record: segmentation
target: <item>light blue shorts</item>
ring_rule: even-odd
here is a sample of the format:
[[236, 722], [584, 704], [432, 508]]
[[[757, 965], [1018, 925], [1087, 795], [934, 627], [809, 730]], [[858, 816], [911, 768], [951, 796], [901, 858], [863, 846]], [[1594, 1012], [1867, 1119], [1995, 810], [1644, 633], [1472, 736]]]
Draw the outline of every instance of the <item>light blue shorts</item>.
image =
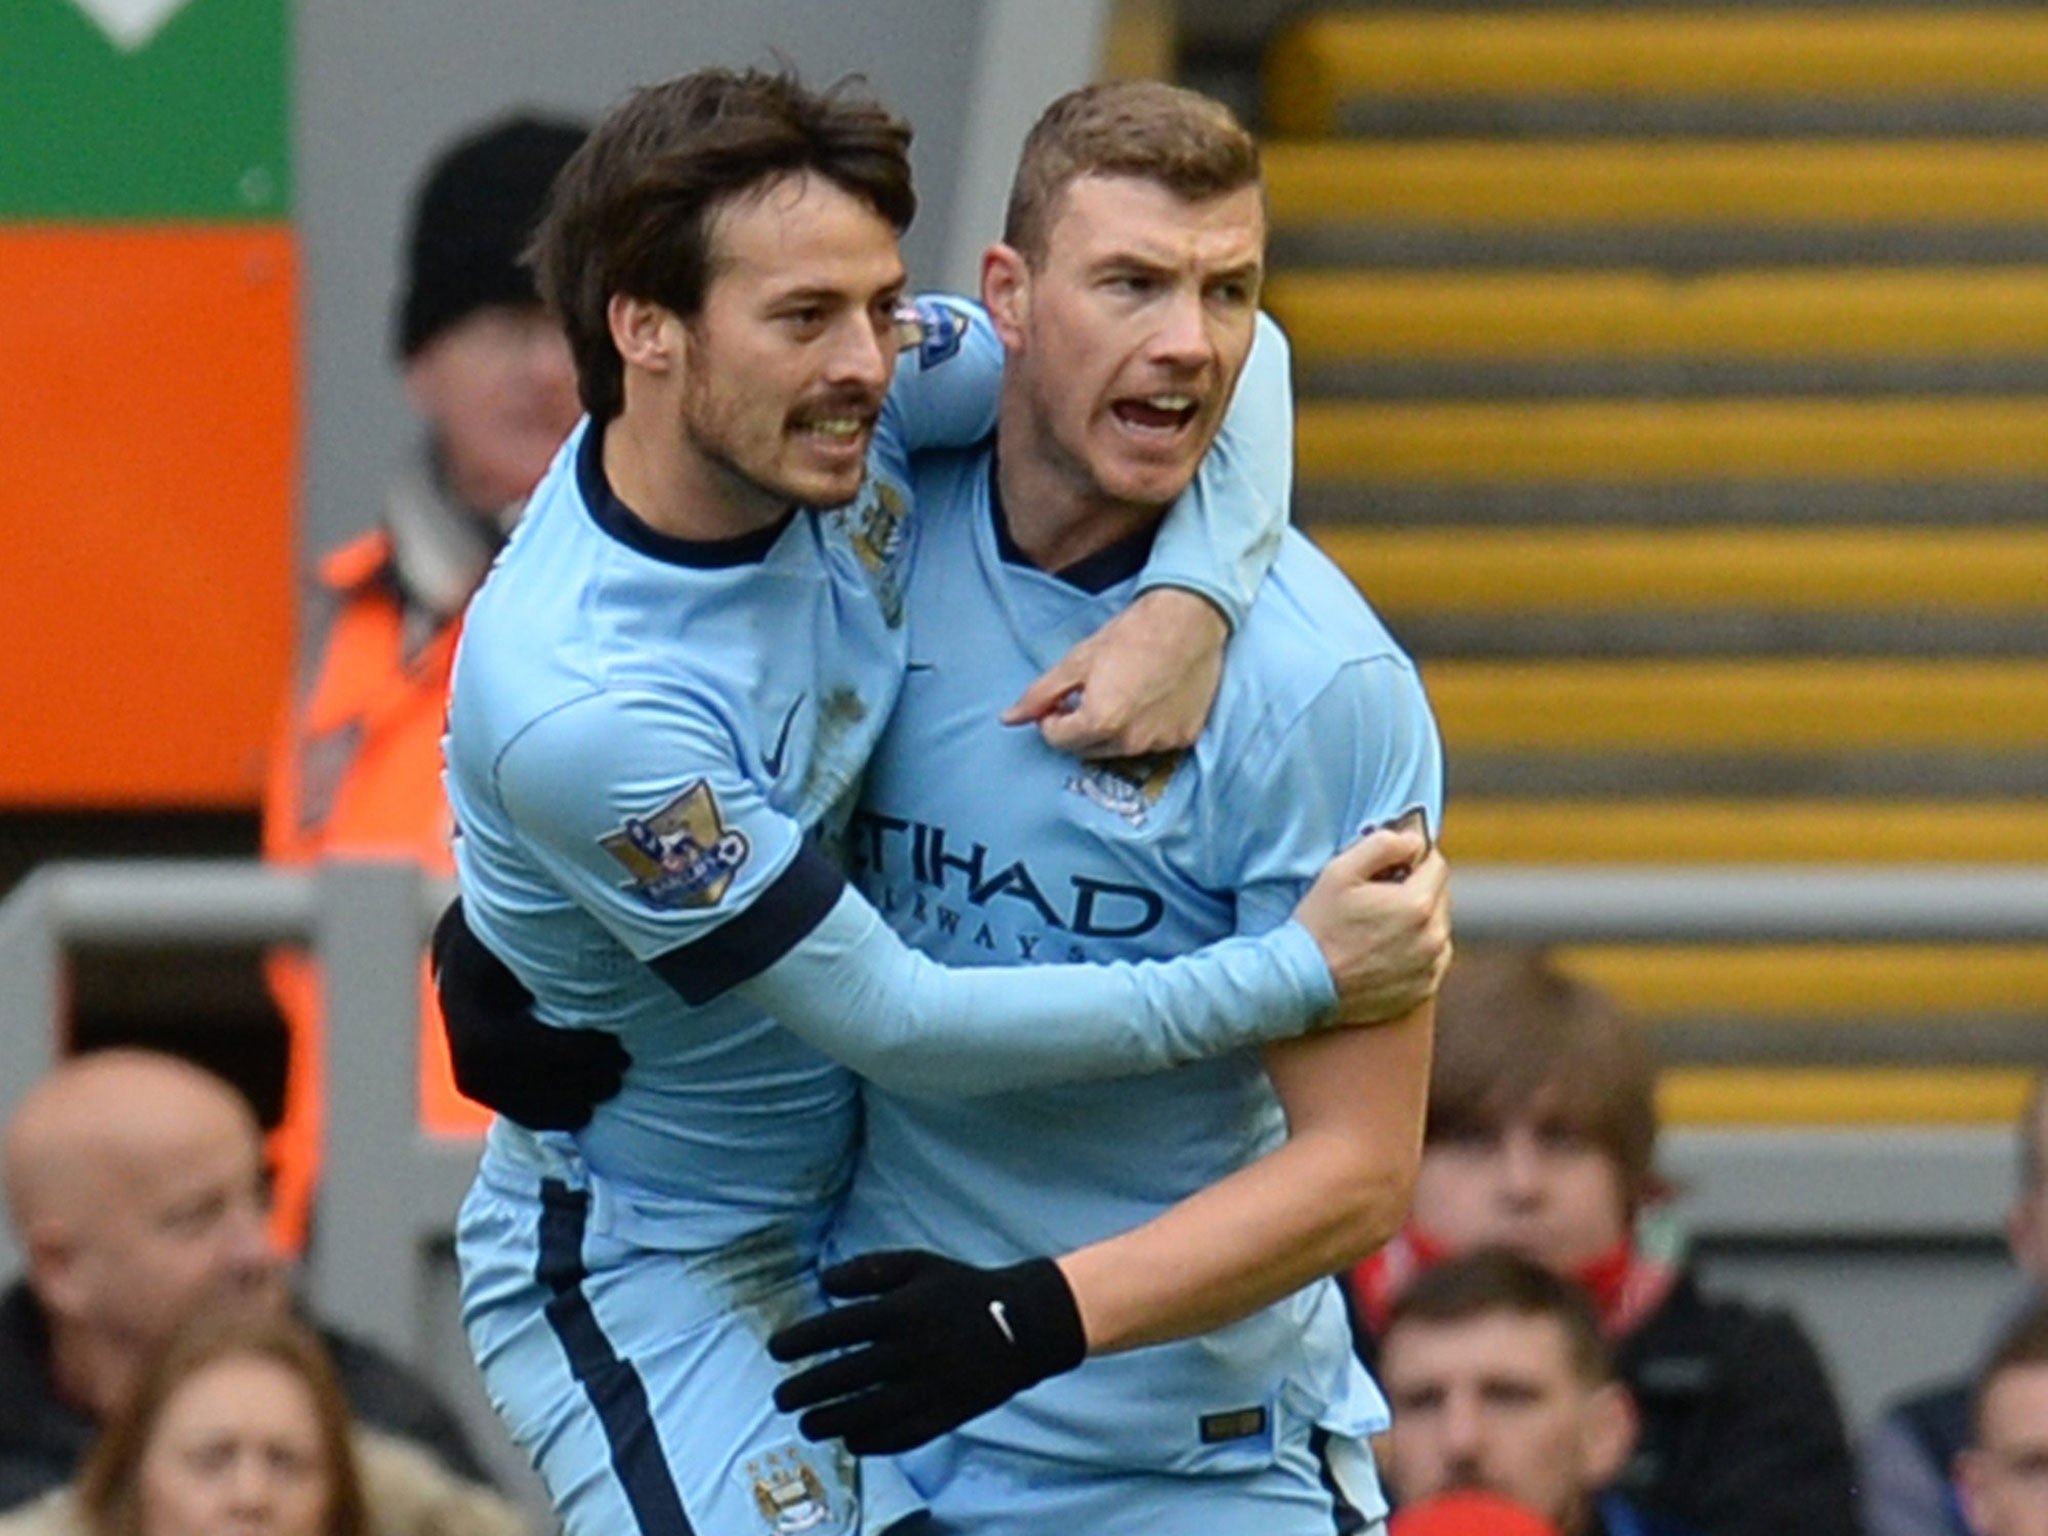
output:
[[1061, 1463], [1025, 1456], [949, 1437], [904, 1457], [900, 1463], [934, 1511], [929, 1536], [1245, 1536], [1383, 1536], [1387, 1509], [1367, 1442], [1316, 1433], [1282, 1444], [1272, 1465], [1243, 1473], [1186, 1475]]
[[605, 1201], [580, 1180], [546, 1177], [487, 1155], [456, 1227], [464, 1325], [492, 1402], [544, 1480], [569, 1536], [876, 1536], [919, 1514], [922, 1503], [891, 1462], [857, 1463], [838, 1446], [812, 1446], [773, 1405], [770, 1393], [784, 1371], [764, 1352], [767, 1333], [821, 1305], [814, 1281], [815, 1232], [780, 1231], [709, 1253], [677, 1253], [629, 1243], [606, 1231]]

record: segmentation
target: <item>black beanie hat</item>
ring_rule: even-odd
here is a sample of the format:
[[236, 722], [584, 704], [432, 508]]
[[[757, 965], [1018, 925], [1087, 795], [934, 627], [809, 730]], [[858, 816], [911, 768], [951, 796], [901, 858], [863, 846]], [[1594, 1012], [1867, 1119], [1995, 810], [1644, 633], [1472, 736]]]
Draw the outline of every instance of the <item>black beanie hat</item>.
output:
[[484, 306], [538, 303], [534, 281], [519, 259], [539, 220], [553, 178], [584, 140], [588, 129], [576, 122], [517, 115], [500, 121], [453, 144], [434, 162], [415, 199], [407, 255], [406, 289], [397, 317], [397, 347], [402, 357], [410, 357], [441, 331]]

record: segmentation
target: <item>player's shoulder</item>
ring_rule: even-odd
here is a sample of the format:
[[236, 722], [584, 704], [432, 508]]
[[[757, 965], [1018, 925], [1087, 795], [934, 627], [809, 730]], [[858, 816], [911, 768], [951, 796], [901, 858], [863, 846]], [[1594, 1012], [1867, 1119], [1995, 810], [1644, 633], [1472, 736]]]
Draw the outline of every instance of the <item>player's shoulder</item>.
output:
[[996, 441], [993, 432], [973, 442], [924, 446], [908, 457], [906, 478], [920, 506], [943, 499], [953, 502], [980, 504], [988, 501]]
[[1363, 663], [1413, 670], [1409, 657], [1353, 581], [1300, 531], [1286, 529], [1272, 570], [1260, 589], [1231, 652], [1231, 666], [1254, 675], [1261, 688], [1317, 691], [1339, 670]]
[[739, 743], [719, 702], [699, 697], [690, 691], [614, 686], [559, 689], [529, 696], [523, 709], [498, 717], [484, 734], [493, 777], [507, 793], [530, 803], [536, 798], [573, 804], [594, 797], [631, 796], [637, 786], [666, 783], [683, 762], [705, 769], [736, 767], [740, 756]]
[[1285, 532], [1278, 557], [1230, 648], [1206, 743], [1221, 762], [1268, 751], [1306, 724], [1335, 727], [1337, 722], [1428, 711], [1413, 662], [1350, 579], [1304, 536], [1292, 529]]

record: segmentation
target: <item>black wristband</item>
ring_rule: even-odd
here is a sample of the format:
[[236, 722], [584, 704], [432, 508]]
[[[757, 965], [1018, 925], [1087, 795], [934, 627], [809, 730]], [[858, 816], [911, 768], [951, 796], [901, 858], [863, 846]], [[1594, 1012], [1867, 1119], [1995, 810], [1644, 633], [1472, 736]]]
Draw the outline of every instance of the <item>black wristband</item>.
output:
[[1056, 1261], [1041, 1256], [996, 1273], [1011, 1282], [1014, 1304], [1026, 1323], [1021, 1333], [1032, 1338], [1034, 1363], [1044, 1367], [1035, 1380], [1074, 1369], [1085, 1359], [1087, 1350], [1085, 1330], [1071, 1286]]

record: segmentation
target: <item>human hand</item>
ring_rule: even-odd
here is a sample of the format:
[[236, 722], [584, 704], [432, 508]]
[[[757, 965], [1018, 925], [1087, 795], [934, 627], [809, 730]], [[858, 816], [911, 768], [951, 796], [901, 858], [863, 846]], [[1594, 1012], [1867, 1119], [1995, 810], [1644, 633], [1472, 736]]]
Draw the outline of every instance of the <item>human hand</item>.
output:
[[437, 922], [432, 941], [433, 972], [456, 1085], [466, 1096], [533, 1130], [578, 1130], [588, 1123], [597, 1105], [617, 1094], [632, 1058], [615, 1035], [602, 1030], [554, 1028], [541, 1021], [533, 1012], [534, 996], [468, 926], [459, 896]]
[[780, 1382], [773, 1399], [781, 1412], [803, 1412], [798, 1427], [809, 1440], [841, 1439], [855, 1455], [899, 1453], [923, 1444], [1051, 1376], [1072, 1369], [1086, 1356], [1085, 1334], [1071, 1288], [1056, 1262], [1042, 1257], [1004, 1268], [982, 1269], [922, 1250], [893, 1250], [862, 1255], [824, 1272], [820, 1279], [828, 1296], [855, 1301], [790, 1325], [770, 1337], [769, 1354], [784, 1363], [831, 1351], [843, 1351]]
[[1004, 724], [1037, 724], [1046, 742], [1059, 750], [1078, 757], [1127, 757], [1185, 749], [1200, 736], [1220, 682], [1223, 652], [1230, 633], [1222, 615], [1207, 599], [1187, 590], [1164, 587], [1148, 590], [1044, 673], [1001, 717]]
[[1435, 994], [1452, 955], [1447, 865], [1421, 830], [1394, 827], [1373, 829], [1330, 861], [1293, 913], [1316, 939], [1338, 988], [1340, 1023], [1375, 1024], [1403, 1017]]

